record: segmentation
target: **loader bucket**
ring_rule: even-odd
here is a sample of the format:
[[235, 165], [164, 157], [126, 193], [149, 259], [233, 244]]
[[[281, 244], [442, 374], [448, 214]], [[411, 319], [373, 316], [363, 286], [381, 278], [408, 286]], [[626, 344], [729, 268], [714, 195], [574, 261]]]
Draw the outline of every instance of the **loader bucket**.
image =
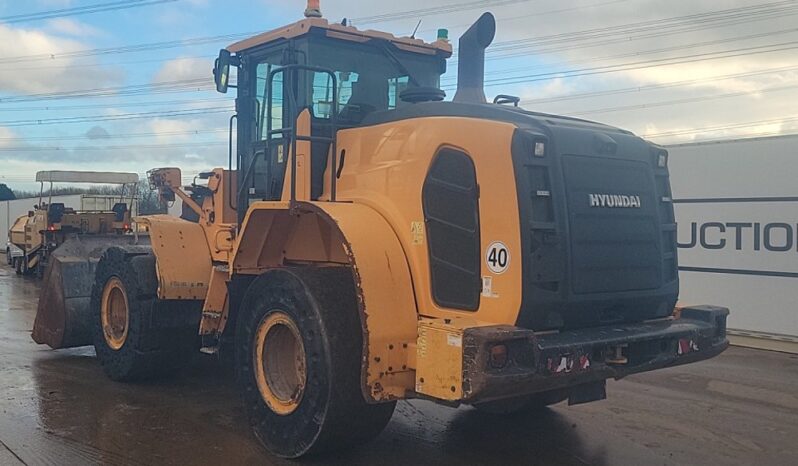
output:
[[67, 240], [51, 253], [45, 273], [32, 334], [35, 343], [46, 344], [54, 349], [92, 345], [92, 326], [90, 304], [96, 266], [100, 258], [106, 249], [112, 246], [139, 244], [149, 245], [149, 238], [145, 236], [136, 237], [129, 235], [75, 235]]

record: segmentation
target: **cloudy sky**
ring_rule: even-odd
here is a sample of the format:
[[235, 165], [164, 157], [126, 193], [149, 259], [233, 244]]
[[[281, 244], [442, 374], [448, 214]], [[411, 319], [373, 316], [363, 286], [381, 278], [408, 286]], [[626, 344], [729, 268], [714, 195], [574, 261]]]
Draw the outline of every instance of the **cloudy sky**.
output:
[[[454, 41], [482, 11], [492, 11], [498, 19], [498, 33], [487, 59], [486, 94], [518, 94], [527, 109], [577, 116], [627, 128], [661, 144], [798, 132], [798, 20], [798, 1], [763, 0], [406, 0], [402, 2], [322, 0], [323, 13], [330, 19], [350, 18], [358, 27], [384, 30], [408, 36], [421, 20], [418, 36], [433, 41], [438, 28], [448, 28]], [[0, 182], [17, 189], [30, 189], [35, 171], [45, 169], [127, 170], [142, 173], [155, 166], [178, 165], [188, 173], [227, 163], [227, 121], [231, 114], [233, 94], [221, 95], [212, 90], [211, 67], [219, 48], [239, 39], [301, 18], [304, 0], [141, 0], [128, 2], [135, 7], [65, 17], [57, 11], [107, 4], [112, 0], [0, 1]], [[451, 97], [456, 79], [456, 56], [441, 84]], [[44, 18], [22, 15], [53, 11]]]

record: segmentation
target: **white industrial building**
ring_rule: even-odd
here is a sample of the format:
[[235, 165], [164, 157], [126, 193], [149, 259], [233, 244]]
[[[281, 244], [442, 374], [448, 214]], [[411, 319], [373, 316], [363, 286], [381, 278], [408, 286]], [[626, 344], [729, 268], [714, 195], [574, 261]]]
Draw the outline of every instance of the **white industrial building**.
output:
[[798, 136], [772, 137], [687, 144], [669, 146], [669, 162], [678, 230], [681, 293], [680, 301], [686, 304], [709, 303], [728, 307], [731, 311], [728, 324], [735, 343], [798, 352]]

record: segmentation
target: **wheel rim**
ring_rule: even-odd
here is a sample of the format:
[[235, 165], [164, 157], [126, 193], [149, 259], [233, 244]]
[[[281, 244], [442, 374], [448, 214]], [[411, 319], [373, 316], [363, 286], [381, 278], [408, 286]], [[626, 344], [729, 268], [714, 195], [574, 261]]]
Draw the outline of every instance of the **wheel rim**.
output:
[[115, 351], [119, 350], [125, 343], [128, 332], [129, 321], [128, 302], [127, 295], [121, 280], [117, 277], [112, 277], [106, 283], [103, 292], [101, 304], [101, 321], [103, 329], [104, 338], [108, 346]]
[[261, 396], [272, 411], [280, 415], [287, 415], [296, 410], [300, 403], [306, 384], [306, 363], [304, 346], [297, 326], [287, 314], [281, 311], [273, 311], [264, 317], [257, 329], [253, 358], [256, 380]]

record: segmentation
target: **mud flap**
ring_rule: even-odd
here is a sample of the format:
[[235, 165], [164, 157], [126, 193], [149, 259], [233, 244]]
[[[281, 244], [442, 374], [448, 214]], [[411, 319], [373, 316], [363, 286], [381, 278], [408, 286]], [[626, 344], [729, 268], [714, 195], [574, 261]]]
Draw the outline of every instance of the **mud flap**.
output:
[[569, 389], [568, 406], [580, 404], [606, 399], [606, 383], [605, 379], [600, 381], [577, 385]]
[[96, 265], [105, 250], [112, 246], [124, 246], [138, 244], [144, 249], [149, 249], [149, 238], [129, 235], [112, 235], [80, 236], [76, 235], [68, 239], [51, 254], [46, 269], [32, 334], [35, 343], [46, 344], [54, 349], [92, 345], [90, 299], [95, 277]]

